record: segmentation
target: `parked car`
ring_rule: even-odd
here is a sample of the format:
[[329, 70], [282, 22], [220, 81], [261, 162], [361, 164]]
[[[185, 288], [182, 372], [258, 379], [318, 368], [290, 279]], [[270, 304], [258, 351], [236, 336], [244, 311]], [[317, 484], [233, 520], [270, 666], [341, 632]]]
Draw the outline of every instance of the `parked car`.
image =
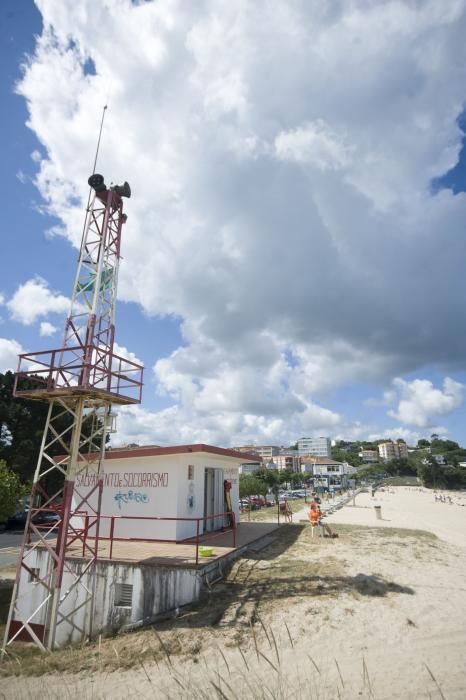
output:
[[5, 529], [22, 529], [25, 527], [27, 516], [27, 511], [22, 510], [16, 512], [11, 516], [7, 520], [5, 524]]
[[32, 520], [33, 524], [38, 525], [51, 525], [60, 521], [60, 517], [57, 512], [53, 511], [42, 511], [33, 516]]
[[[60, 520], [58, 513], [53, 510], [48, 510], [46, 511], [40, 511], [33, 516], [32, 521], [34, 525], [52, 525]], [[5, 528], [8, 529], [24, 529], [26, 524], [28, 513], [28, 509], [18, 511], [6, 521]]]
[[265, 500], [263, 497], [259, 496], [252, 496], [250, 499], [251, 504], [252, 504], [259, 508], [265, 505]]

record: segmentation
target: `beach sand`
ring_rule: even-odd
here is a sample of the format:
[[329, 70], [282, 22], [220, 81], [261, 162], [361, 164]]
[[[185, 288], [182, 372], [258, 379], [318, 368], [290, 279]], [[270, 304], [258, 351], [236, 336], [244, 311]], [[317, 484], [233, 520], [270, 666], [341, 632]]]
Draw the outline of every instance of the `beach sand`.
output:
[[[59, 673], [33, 678], [22, 675], [0, 678], [0, 693], [9, 698], [61, 697], [80, 698], [264, 698], [333, 699], [374, 698], [378, 700], [431, 698], [460, 699], [466, 698], [466, 506], [466, 494], [454, 496], [454, 504], [435, 503], [432, 491], [398, 487], [376, 493], [375, 499], [365, 492], [357, 496], [355, 507], [351, 503], [327, 518], [339, 533], [338, 539], [321, 539], [305, 525], [285, 525], [272, 545], [237, 562], [226, 580], [216, 585], [203, 605], [185, 612], [177, 619], [137, 633], [103, 641], [101, 650], [81, 651], [81, 674]], [[115, 658], [129, 660], [132, 670], [115, 669]], [[382, 506], [382, 521], [376, 520], [374, 504]]]
[[[327, 517], [327, 523], [342, 523], [383, 527], [407, 528], [424, 530], [433, 533], [443, 540], [457, 546], [466, 547], [466, 493], [457, 492], [435, 491], [419, 487], [387, 487], [377, 491], [372, 498], [370, 493], [362, 492], [356, 498], [356, 507], [352, 507], [352, 502], [347, 506]], [[453, 504], [435, 501], [435, 493], [451, 499]], [[376, 518], [375, 506], [381, 506], [382, 521]], [[297, 517], [305, 517], [304, 510]]]

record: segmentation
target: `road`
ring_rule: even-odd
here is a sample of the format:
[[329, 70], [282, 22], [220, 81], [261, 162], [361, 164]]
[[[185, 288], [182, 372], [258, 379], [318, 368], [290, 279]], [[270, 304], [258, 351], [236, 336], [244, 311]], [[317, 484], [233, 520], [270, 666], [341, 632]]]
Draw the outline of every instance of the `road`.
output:
[[[15, 566], [18, 557], [19, 551], [23, 536], [23, 531], [5, 531], [0, 533], [0, 569], [6, 568], [10, 569]], [[0, 579], [3, 573], [0, 571]]]

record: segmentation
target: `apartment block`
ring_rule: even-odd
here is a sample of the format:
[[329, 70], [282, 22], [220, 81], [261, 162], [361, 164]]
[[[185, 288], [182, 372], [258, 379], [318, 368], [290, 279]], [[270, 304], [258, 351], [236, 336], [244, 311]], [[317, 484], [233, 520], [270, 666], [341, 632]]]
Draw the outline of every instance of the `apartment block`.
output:
[[273, 457], [273, 461], [275, 464], [278, 471], [300, 472], [300, 458], [296, 453], [292, 454], [286, 454], [282, 453]]
[[267, 445], [246, 445], [243, 446], [232, 448], [236, 451], [244, 453], [253, 454], [257, 454], [265, 463], [272, 461], [275, 456], [279, 454], [280, 450], [278, 446], [271, 445], [265, 446]]
[[407, 458], [408, 456], [408, 449], [406, 443], [400, 442], [386, 441], [388, 442], [380, 443], [378, 446], [379, 457], [386, 462], [396, 459]]
[[298, 453], [300, 456], [309, 454], [321, 457], [331, 457], [331, 441], [329, 437], [304, 437], [298, 440]]

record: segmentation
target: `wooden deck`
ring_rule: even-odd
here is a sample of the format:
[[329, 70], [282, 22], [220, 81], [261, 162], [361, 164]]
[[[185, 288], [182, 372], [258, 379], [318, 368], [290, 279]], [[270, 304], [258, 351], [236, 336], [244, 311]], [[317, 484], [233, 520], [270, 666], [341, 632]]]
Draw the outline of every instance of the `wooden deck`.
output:
[[[130, 540], [120, 541], [114, 539], [111, 561], [119, 562], [166, 566], [196, 567], [196, 545], [189, 543], [178, 544], [174, 543]], [[214, 538], [200, 538], [200, 545], [205, 545], [213, 548], [212, 557], [199, 557], [199, 566], [203, 566], [261, 538], [276, 530], [278, 526], [273, 523], [239, 523], [236, 533], [236, 547], [233, 546], [233, 533], [229, 531], [221, 534]], [[99, 543], [98, 559], [102, 561], [110, 561], [110, 542], [102, 539]], [[77, 543], [69, 548], [66, 558], [82, 558], [82, 544]]]

